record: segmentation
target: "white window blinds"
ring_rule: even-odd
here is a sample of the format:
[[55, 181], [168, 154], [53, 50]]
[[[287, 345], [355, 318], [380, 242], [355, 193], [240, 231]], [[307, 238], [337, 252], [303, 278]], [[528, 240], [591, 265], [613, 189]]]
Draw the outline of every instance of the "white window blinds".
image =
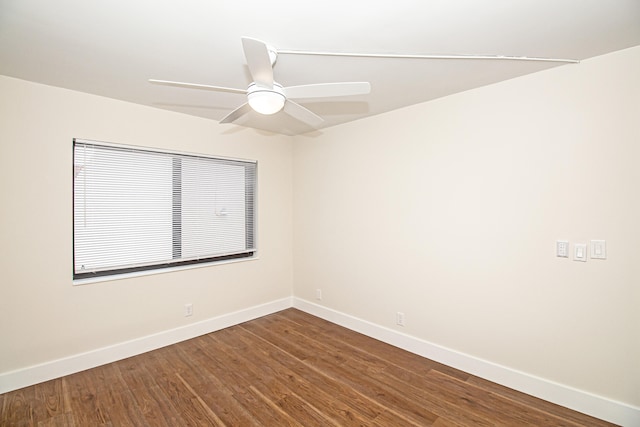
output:
[[255, 215], [256, 163], [252, 162], [148, 150], [79, 140], [74, 140], [74, 278], [82, 278], [251, 256], [255, 253]]

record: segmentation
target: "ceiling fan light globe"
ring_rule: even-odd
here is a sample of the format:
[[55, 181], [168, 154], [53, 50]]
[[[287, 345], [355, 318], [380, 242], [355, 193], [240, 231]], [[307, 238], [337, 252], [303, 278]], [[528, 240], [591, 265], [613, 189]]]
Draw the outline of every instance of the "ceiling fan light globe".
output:
[[275, 91], [265, 90], [258, 91], [255, 91], [248, 94], [248, 102], [252, 109], [257, 112], [264, 115], [271, 115], [280, 111], [284, 106], [286, 99], [284, 95]]

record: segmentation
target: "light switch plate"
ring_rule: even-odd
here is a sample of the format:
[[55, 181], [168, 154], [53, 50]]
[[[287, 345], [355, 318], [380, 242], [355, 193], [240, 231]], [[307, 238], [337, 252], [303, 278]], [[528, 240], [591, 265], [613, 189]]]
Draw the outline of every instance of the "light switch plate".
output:
[[581, 244], [578, 243], [574, 244], [574, 261], [578, 261], [585, 262], [587, 261], [587, 244]]
[[591, 240], [591, 244], [590, 247], [591, 251], [590, 256], [593, 259], [606, 259], [606, 240]]

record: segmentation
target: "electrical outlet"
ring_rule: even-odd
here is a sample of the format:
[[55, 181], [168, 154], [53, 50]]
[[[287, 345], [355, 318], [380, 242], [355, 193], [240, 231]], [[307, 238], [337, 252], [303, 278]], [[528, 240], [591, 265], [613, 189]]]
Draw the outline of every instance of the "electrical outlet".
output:
[[402, 312], [397, 312], [396, 315], [396, 324], [400, 326], [405, 326], [405, 314]]
[[569, 242], [566, 240], [557, 240], [556, 243], [556, 256], [559, 257], [565, 257], [565, 258], [569, 256]]
[[320, 289], [316, 289], [316, 299], [318, 300], [322, 300], [322, 290]]
[[192, 316], [193, 314], [193, 304], [189, 303], [184, 305], [184, 316], [187, 317]]

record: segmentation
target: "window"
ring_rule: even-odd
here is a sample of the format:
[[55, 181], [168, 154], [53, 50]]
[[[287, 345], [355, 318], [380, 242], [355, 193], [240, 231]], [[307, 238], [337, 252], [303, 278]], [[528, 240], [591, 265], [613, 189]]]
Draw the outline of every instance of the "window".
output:
[[256, 162], [226, 159], [158, 151], [75, 139], [74, 144], [73, 228], [74, 240], [74, 279], [80, 279], [191, 264], [250, 257], [255, 254], [255, 218]]

